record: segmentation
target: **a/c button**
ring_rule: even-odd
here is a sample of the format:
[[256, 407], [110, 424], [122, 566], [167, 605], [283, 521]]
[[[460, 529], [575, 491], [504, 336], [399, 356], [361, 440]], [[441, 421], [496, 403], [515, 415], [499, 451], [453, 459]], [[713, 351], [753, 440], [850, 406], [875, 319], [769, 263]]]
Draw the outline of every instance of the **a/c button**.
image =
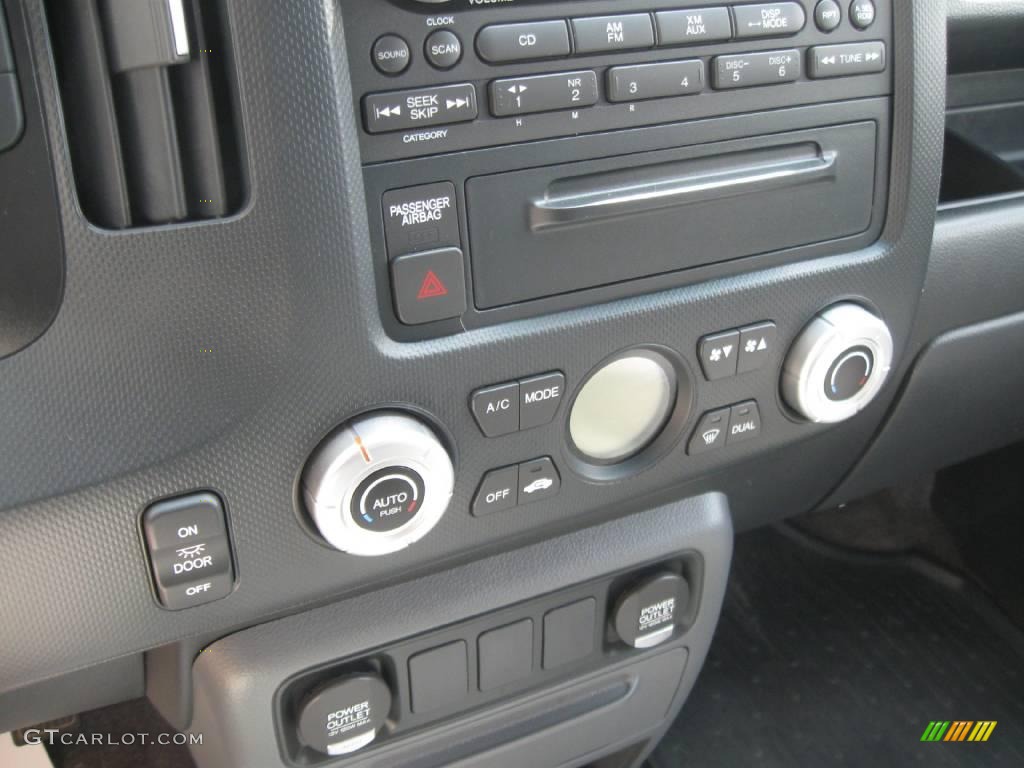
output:
[[495, 437], [518, 431], [520, 427], [520, 384], [514, 382], [480, 389], [473, 393], [471, 403], [472, 412], [483, 434], [488, 437]]

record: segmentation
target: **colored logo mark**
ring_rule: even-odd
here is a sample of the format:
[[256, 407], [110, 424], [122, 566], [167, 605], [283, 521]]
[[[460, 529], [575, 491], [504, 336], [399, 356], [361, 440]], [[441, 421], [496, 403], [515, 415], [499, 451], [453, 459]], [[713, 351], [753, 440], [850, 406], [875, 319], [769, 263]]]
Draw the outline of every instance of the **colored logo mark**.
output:
[[930, 721], [921, 737], [921, 742], [965, 742], [981, 742], [988, 741], [998, 721]]

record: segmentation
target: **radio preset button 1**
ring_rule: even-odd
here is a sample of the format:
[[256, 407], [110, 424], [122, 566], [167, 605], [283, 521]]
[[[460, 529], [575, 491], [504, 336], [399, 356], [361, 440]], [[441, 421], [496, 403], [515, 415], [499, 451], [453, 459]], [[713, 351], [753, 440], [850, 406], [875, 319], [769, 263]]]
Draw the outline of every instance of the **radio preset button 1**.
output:
[[490, 85], [491, 113], [497, 117], [510, 116], [591, 106], [598, 101], [597, 74], [591, 70], [561, 73], [492, 81]]
[[883, 42], [857, 42], [853, 43], [812, 47], [809, 52], [809, 76], [816, 79], [878, 73], [884, 71], [886, 66], [885, 55], [885, 46]]
[[377, 133], [469, 121], [474, 120], [478, 114], [475, 87], [469, 83], [464, 83], [405, 91], [371, 94], [365, 97], [363, 107], [367, 130], [371, 133]]
[[382, 73], [392, 75], [401, 73], [409, 66], [411, 59], [411, 52], [406, 40], [396, 35], [388, 34], [380, 37], [374, 44], [372, 51], [372, 60], [376, 68]]
[[769, 4], [732, 6], [735, 18], [737, 39], [795, 35], [805, 27], [806, 15], [801, 5], [794, 2], [782, 2]]
[[679, 96], [700, 93], [704, 87], [704, 69], [702, 60], [669, 62], [613, 67], [608, 70], [607, 93], [608, 100], [614, 102], [622, 102]]
[[724, 7], [718, 7], [656, 12], [655, 17], [660, 45], [699, 44], [728, 40], [732, 37], [732, 26], [729, 11]]
[[576, 53], [580, 54], [653, 47], [654, 43], [654, 34], [650, 16], [646, 14], [627, 14], [623, 15], [585, 18], [576, 18], [571, 20]]
[[713, 87], [718, 90], [794, 82], [800, 78], [801, 70], [801, 57], [799, 51], [793, 49], [746, 54], [719, 56], [713, 60]]
[[490, 63], [498, 63], [566, 56], [570, 53], [569, 37], [566, 22], [562, 20], [510, 24], [490, 25], [479, 31], [476, 41], [477, 50], [481, 58]]
[[425, 56], [430, 64], [439, 69], [449, 69], [459, 62], [462, 56], [462, 41], [452, 30], [441, 29], [433, 32], [427, 37], [425, 44]]

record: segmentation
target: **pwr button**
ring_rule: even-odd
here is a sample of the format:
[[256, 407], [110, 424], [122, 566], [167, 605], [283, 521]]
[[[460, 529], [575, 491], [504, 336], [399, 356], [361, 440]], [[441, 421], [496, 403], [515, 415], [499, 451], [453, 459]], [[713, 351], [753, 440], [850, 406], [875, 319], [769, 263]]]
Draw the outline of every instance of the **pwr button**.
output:
[[416, 325], [460, 316], [467, 309], [463, 254], [459, 248], [443, 248], [435, 250], [401, 256], [392, 262], [392, 287], [396, 313], [403, 324]]

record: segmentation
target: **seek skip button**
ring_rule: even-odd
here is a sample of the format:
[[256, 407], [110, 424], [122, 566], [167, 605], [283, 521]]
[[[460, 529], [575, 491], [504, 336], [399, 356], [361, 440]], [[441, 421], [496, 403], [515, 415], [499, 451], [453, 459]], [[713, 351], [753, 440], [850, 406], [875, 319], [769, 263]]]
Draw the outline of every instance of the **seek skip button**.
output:
[[563, 396], [565, 387], [565, 376], [559, 372], [554, 372], [519, 381], [520, 402], [519, 428], [523, 430], [546, 424], [553, 420]]

